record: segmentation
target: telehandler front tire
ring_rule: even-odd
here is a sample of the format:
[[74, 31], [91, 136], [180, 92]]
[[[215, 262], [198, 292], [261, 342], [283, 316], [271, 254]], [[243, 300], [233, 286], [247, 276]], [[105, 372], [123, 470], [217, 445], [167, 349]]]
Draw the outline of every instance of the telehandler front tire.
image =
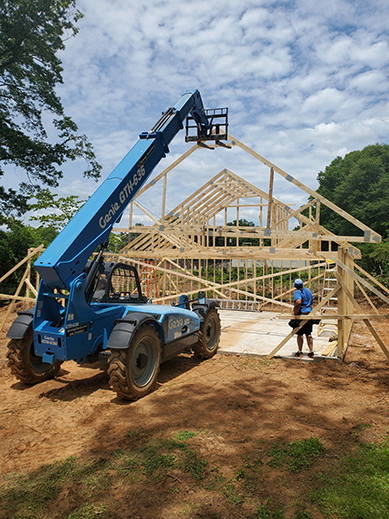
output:
[[61, 361], [56, 361], [52, 364], [42, 362], [42, 357], [36, 356], [34, 352], [33, 339], [33, 331], [31, 326], [23, 339], [11, 339], [8, 344], [7, 354], [8, 364], [12, 374], [19, 380], [26, 384], [33, 385], [43, 381], [54, 377], [59, 370], [61, 365]]
[[161, 358], [161, 349], [160, 340], [158, 335], [154, 328], [149, 325], [145, 324], [138, 329], [135, 333], [128, 348], [113, 350], [108, 360], [108, 368], [109, 382], [112, 389], [116, 392], [118, 396], [125, 399], [134, 401], [150, 393], [155, 389]]
[[198, 342], [193, 349], [196, 356], [200, 359], [209, 359], [215, 355], [219, 345], [221, 333], [221, 326], [219, 314], [215, 308], [211, 308], [208, 312], [200, 328], [200, 337]]

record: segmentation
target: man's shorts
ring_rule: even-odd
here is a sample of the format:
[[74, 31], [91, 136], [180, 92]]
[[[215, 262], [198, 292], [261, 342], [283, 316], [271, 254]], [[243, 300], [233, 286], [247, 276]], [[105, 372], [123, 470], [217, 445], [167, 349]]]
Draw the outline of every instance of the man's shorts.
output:
[[[313, 324], [312, 320], [308, 320], [304, 325], [297, 333], [297, 335], [301, 336], [302, 335], [308, 335], [308, 336], [312, 334]], [[309, 315], [307, 314], [300, 314], [303, 315]]]

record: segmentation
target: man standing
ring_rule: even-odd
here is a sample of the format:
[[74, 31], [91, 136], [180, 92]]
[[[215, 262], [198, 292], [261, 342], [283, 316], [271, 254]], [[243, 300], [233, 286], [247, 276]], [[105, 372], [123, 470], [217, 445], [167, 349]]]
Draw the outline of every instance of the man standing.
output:
[[[294, 293], [294, 304], [293, 315], [308, 315], [312, 310], [312, 303], [313, 297], [311, 292], [308, 288], [304, 288], [303, 280], [299, 279], [296, 279], [293, 284], [296, 289]], [[302, 348], [303, 350], [303, 337], [305, 334], [309, 350], [308, 357], [313, 358], [314, 356], [312, 331], [313, 325], [311, 320], [308, 320], [304, 325], [297, 333], [297, 340], [298, 350], [294, 355], [299, 358], [303, 357]]]

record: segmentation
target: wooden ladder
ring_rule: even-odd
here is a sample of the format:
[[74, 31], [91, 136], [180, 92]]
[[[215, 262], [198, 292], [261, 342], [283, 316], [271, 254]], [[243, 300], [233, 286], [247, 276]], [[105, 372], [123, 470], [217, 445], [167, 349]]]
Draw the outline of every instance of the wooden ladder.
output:
[[[326, 260], [323, 281], [322, 299], [324, 299], [327, 295], [334, 287], [337, 282], [337, 277], [332, 273], [336, 273], [336, 265], [330, 260]], [[330, 298], [329, 302], [321, 308], [320, 313], [322, 316], [327, 312], [332, 313], [330, 314], [338, 313], [338, 299], [336, 295], [334, 297]], [[324, 331], [325, 327], [329, 325], [335, 329], [336, 335], [338, 334], [338, 328], [336, 324], [332, 323], [325, 323], [321, 321], [318, 328], [317, 337]]]
[[149, 297], [150, 284], [153, 282], [155, 290], [155, 297], [158, 297], [157, 281], [156, 276], [156, 270], [150, 266], [154, 266], [154, 261], [146, 259], [143, 266], [141, 271], [140, 280], [141, 286], [143, 291], [145, 285], [146, 296]]

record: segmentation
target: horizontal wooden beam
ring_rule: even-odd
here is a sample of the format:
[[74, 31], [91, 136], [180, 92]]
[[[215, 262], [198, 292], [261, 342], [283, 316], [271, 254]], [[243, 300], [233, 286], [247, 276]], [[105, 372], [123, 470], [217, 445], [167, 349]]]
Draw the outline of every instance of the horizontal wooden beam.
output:
[[298, 320], [317, 320], [319, 319], [324, 321], [329, 320], [349, 319], [354, 320], [363, 320], [367, 319], [372, 320], [385, 320], [389, 319], [389, 314], [333, 314], [311, 315], [293, 315], [293, 316], [282, 314], [277, 317], [283, 320], [297, 319]]
[[219, 259], [228, 260], [232, 259], [263, 260], [283, 260], [320, 261], [328, 259], [332, 256], [333, 252], [316, 252], [306, 249], [281, 249], [269, 247], [250, 247], [245, 247], [223, 248], [213, 249], [205, 247], [201, 248], [195, 248], [185, 247], [173, 249], [157, 249], [128, 251], [129, 256], [144, 258], [162, 258], [164, 257], [176, 259], [196, 259], [200, 260], [209, 259]]
[[0, 294], [0, 300], [7, 300], [24, 301], [32, 303], [30, 304], [35, 304], [35, 297], [16, 296], [14, 295], [4, 294]]
[[[282, 239], [329, 242], [346, 243], [352, 241], [356, 243], [367, 243], [363, 236], [341, 236], [330, 234], [321, 235], [315, 232], [300, 230], [302, 231], [280, 231], [268, 229], [262, 229], [258, 227], [222, 226], [216, 226], [208, 225], [204, 226], [198, 225], [184, 225], [180, 223], [177, 225], [160, 225], [158, 221], [158, 224], [150, 226], [133, 226], [129, 228], [115, 228], [113, 232], [132, 232], [140, 234], [155, 235], [162, 233], [167, 234], [204, 235], [210, 237], [224, 237], [228, 238], [235, 237], [241, 237], [265, 239], [269, 238], [278, 239]], [[147, 212], [142, 206], [142, 210], [147, 214]]]

